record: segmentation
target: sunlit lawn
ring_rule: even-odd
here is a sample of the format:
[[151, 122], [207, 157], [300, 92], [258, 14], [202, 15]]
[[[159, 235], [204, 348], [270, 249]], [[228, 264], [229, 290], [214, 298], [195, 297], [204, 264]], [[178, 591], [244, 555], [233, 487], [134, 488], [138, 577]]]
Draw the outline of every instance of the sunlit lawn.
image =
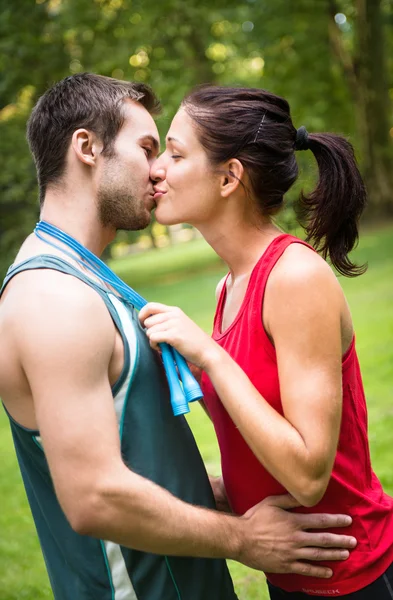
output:
[[[358, 261], [369, 261], [369, 270], [366, 275], [354, 280], [341, 280], [351, 307], [356, 329], [358, 351], [362, 368], [369, 409], [370, 441], [374, 467], [388, 492], [393, 494], [393, 463], [392, 452], [393, 406], [393, 226], [363, 233], [361, 246], [354, 255]], [[205, 329], [210, 331], [214, 305], [214, 291], [216, 283], [225, 270], [201, 240], [180, 245], [172, 249], [151, 252], [118, 261], [112, 266], [148, 299], [179, 305]], [[52, 597], [35, 533], [19, 475], [5, 415], [0, 411], [0, 454], [2, 463], [0, 469], [0, 600], [40, 600]], [[219, 473], [219, 458], [212, 428], [200, 409], [193, 406], [190, 422], [209, 471]], [[262, 575], [233, 563], [231, 569], [240, 600], [263, 600], [267, 597]]]

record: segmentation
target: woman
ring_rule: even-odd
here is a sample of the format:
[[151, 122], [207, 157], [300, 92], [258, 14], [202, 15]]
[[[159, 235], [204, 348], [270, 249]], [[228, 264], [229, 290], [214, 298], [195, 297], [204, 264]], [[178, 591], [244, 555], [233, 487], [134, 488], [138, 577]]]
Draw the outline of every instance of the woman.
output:
[[[186, 222], [194, 225], [228, 265], [230, 272], [217, 288], [218, 305], [211, 339], [177, 308], [149, 303], [139, 314], [153, 346], [167, 341], [203, 371], [202, 383], [206, 407], [214, 424], [221, 451], [223, 481], [231, 509], [240, 514], [268, 495], [289, 491], [304, 507], [330, 512], [348, 512], [353, 518], [352, 533], [359, 542], [347, 561], [333, 565], [334, 577], [325, 583], [297, 575], [268, 575], [271, 599], [339, 596], [356, 600], [393, 599], [393, 500], [385, 494], [371, 468], [367, 434], [366, 407], [349, 308], [335, 276], [324, 259], [328, 257], [341, 274], [354, 277], [365, 270], [353, 264], [348, 255], [358, 239], [357, 223], [365, 205], [366, 194], [349, 142], [333, 134], [308, 134], [304, 127], [296, 130], [292, 123], [288, 102], [263, 90], [201, 87], [186, 98], [171, 125], [164, 154], [152, 166], [152, 177], [155, 181], [156, 219], [163, 224]], [[309, 240], [320, 253], [301, 240], [282, 233], [271, 219], [283, 207], [283, 197], [299, 175], [294, 151], [311, 149], [320, 168], [317, 187], [309, 196], [301, 195], [300, 206]]]

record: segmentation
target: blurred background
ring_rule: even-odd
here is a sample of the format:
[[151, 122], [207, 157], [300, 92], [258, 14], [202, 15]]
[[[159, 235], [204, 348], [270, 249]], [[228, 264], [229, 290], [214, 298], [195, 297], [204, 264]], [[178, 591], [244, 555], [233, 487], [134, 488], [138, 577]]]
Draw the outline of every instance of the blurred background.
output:
[[[162, 0], [158, 2], [135, 0], [0, 0], [0, 276], [4, 275], [22, 240], [32, 229], [39, 216], [35, 170], [25, 139], [25, 122], [37, 98], [56, 81], [72, 73], [87, 71], [150, 83], [160, 98], [165, 111], [157, 121], [162, 138], [184, 94], [197, 84], [208, 82], [266, 88], [290, 101], [295, 126], [305, 125], [310, 132], [333, 131], [348, 136], [354, 145], [369, 194], [369, 204], [362, 225], [359, 248], [354, 252], [354, 260], [369, 262], [368, 272], [357, 280], [341, 280], [353, 313], [369, 408], [371, 451], [375, 470], [389, 493], [393, 493], [393, 463], [391, 449], [391, 433], [393, 426], [393, 160], [393, 0]], [[190, 226], [167, 228], [153, 222], [145, 232], [119, 233], [107, 256], [111, 266], [129, 283], [149, 299], [179, 305], [209, 332], [214, 312], [214, 288], [226, 268]], [[0, 600], [42, 599], [52, 597], [16, 463], [5, 417], [0, 415], [0, 500]], [[300, 153], [301, 178], [288, 195], [286, 208], [278, 219], [282, 228], [303, 235], [296, 223], [293, 206], [300, 189], [315, 183], [315, 165], [307, 153]], [[197, 406], [189, 418], [209, 471], [219, 475], [219, 457], [213, 431]], [[266, 599], [263, 575], [234, 564], [230, 565], [240, 599]]]

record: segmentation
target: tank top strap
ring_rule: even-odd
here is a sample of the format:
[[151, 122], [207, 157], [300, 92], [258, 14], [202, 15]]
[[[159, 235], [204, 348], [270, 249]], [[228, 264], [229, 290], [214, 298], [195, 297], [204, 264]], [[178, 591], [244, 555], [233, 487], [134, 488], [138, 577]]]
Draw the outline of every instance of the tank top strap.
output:
[[222, 316], [225, 303], [226, 295], [226, 287], [227, 283], [230, 273], [228, 273], [225, 277], [219, 296], [214, 317], [213, 326], [213, 335], [217, 330], [219, 333], [219, 329], [221, 325], [222, 320]]
[[222, 288], [219, 297], [214, 318], [213, 335], [214, 339], [218, 339], [224, 336], [231, 331], [236, 324], [251, 300], [252, 306], [262, 310], [263, 300], [266, 286], [268, 278], [273, 268], [288, 246], [293, 243], [299, 243], [306, 246], [315, 251], [308, 243], [294, 236], [284, 233], [275, 238], [269, 245], [256, 264], [253, 269], [242, 304], [237, 315], [231, 325], [222, 333], [221, 327], [226, 300], [226, 286], [230, 273], [227, 274]]
[[65, 274], [72, 275], [92, 287], [102, 295], [102, 293], [107, 293], [110, 291], [97, 281], [84, 274], [81, 270], [76, 268], [72, 264], [58, 256], [49, 254], [43, 254], [31, 257], [19, 263], [11, 265], [7, 272], [0, 290], [0, 297], [10, 280], [15, 276], [23, 271], [34, 270], [47, 269], [59, 271]]
[[127, 311], [135, 312], [134, 307], [127, 301], [117, 295], [98, 281], [93, 279], [74, 266], [66, 260], [58, 256], [49, 254], [41, 254], [29, 258], [16, 264], [10, 266], [8, 270], [0, 290], [0, 298], [10, 280], [19, 273], [26, 271], [45, 269], [58, 271], [75, 277], [96, 291], [102, 299], [107, 308], [112, 319], [122, 338], [124, 350], [124, 365], [120, 376], [112, 389], [114, 396], [118, 392], [127, 376], [130, 366], [130, 343], [124, 329], [124, 324], [119, 309], [118, 302], [125, 307]]
[[315, 252], [315, 249], [306, 242], [296, 237], [289, 234], [282, 234], [273, 240], [263, 254], [254, 268], [250, 278], [247, 294], [257, 290], [263, 301], [267, 281], [272, 270], [288, 246], [294, 243], [298, 243], [306, 246]]
[[274, 239], [265, 251], [254, 268], [249, 283], [244, 301], [244, 305], [250, 307], [252, 321], [259, 334], [261, 342], [270, 358], [275, 362], [276, 360], [275, 348], [265, 329], [263, 322], [263, 305], [267, 282], [271, 272], [287, 248], [294, 243], [298, 243], [306, 246], [315, 251], [311, 246], [302, 240], [289, 234], [283, 234]]

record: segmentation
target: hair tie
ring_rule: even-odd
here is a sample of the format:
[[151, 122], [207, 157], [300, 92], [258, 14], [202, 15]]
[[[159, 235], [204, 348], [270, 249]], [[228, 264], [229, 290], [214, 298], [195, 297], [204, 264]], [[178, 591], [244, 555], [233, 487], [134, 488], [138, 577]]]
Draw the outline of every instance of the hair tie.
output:
[[306, 126], [302, 126], [298, 129], [297, 129], [295, 142], [294, 147], [295, 151], [309, 150], [309, 135], [305, 127]]

